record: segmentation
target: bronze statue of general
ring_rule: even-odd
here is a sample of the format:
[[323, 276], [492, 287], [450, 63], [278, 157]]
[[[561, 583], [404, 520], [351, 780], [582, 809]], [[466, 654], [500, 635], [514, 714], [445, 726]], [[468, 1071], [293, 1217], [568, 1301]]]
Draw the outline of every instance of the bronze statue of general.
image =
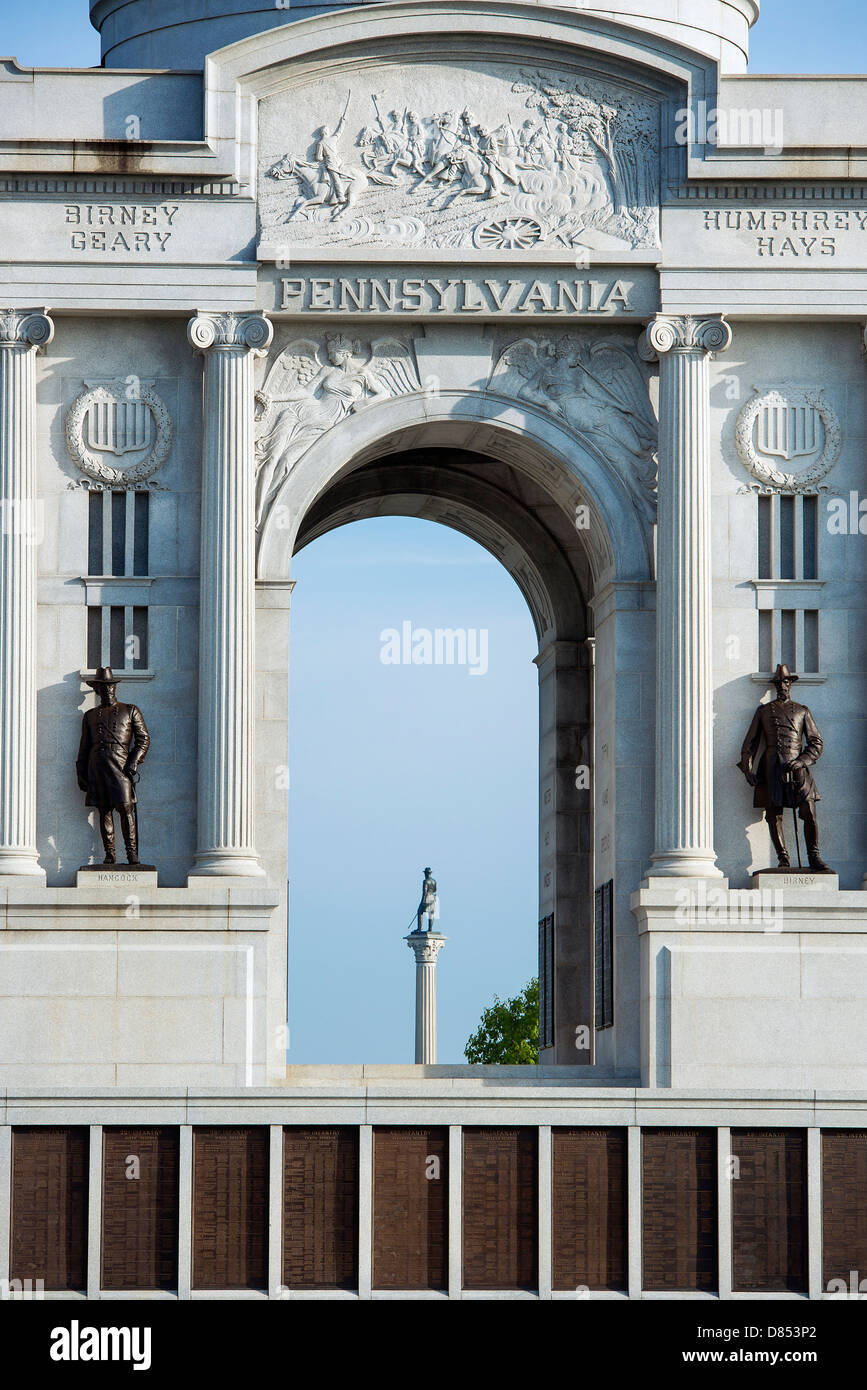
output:
[[[817, 872], [831, 872], [819, 855], [816, 803], [820, 797], [810, 769], [823, 752], [823, 741], [809, 708], [790, 699], [791, 684], [800, 678], [784, 664], [778, 664], [773, 680], [777, 693], [776, 699], [758, 706], [743, 745], [738, 766], [755, 789], [753, 806], [764, 809], [771, 837], [781, 869], [791, 867], [783, 827], [784, 808], [797, 808], [802, 821], [810, 868]], [[757, 761], [757, 755], [763, 742], [765, 747]]]
[[135, 705], [119, 703], [116, 698], [116, 680], [109, 666], [98, 669], [94, 677], [85, 681], [99, 696], [100, 704], [84, 713], [80, 746], [76, 766], [78, 785], [86, 794], [86, 805], [99, 809], [101, 835], [105, 851], [105, 864], [116, 863], [113, 812], [118, 811], [129, 864], [139, 865], [136, 806], [137, 800], [134, 782], [138, 767], [145, 757], [151, 740], [141, 713]]
[[428, 924], [427, 931], [433, 931], [435, 921], [439, 914], [437, 886], [430, 867], [425, 867], [421, 899], [417, 911], [417, 926], [415, 930], [420, 933], [424, 931], [422, 923], [426, 916]]

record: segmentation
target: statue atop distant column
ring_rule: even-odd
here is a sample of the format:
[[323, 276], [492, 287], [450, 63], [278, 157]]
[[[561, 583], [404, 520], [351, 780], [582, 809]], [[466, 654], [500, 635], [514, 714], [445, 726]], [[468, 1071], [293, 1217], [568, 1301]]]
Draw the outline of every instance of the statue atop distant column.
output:
[[138, 848], [137, 802], [135, 787], [138, 768], [148, 750], [150, 739], [143, 717], [136, 706], [117, 702], [116, 681], [111, 668], [98, 668], [94, 677], [84, 681], [98, 694], [100, 703], [83, 714], [81, 739], [76, 767], [79, 788], [86, 793], [86, 805], [98, 808], [106, 865], [116, 863], [113, 812], [118, 812], [129, 865], [139, 865]]
[[[415, 1052], [415, 1064], [436, 1064], [436, 969], [438, 954], [448, 939], [434, 928], [439, 915], [437, 886], [430, 867], [425, 867], [421, 899], [417, 911], [417, 927], [403, 938], [413, 952], [416, 965]], [[427, 917], [427, 930], [422, 926]]]
[[434, 931], [434, 922], [439, 916], [439, 906], [436, 881], [431, 875], [431, 867], [425, 867], [421, 899], [417, 912], [417, 932], [422, 932], [424, 929], [422, 925], [423, 920], [426, 916], [428, 922], [427, 931]]
[[[775, 700], [758, 705], [743, 745], [738, 766], [754, 789], [754, 807], [764, 809], [768, 826], [780, 868], [790, 868], [790, 861], [784, 836], [783, 816], [785, 808], [796, 808], [802, 821], [810, 868], [816, 872], [831, 872], [819, 855], [819, 837], [816, 804], [820, 796], [810, 769], [823, 752], [823, 740], [809, 708], [790, 699], [791, 684], [800, 678], [784, 664], [778, 664], [773, 679], [777, 692]], [[762, 742], [765, 746], [757, 761], [757, 755]]]

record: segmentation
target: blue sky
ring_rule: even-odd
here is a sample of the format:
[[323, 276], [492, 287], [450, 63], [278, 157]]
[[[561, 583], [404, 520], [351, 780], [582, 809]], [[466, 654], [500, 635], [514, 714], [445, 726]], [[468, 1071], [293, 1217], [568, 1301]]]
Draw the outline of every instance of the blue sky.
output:
[[[760, 21], [753, 32], [751, 47], [751, 68], [756, 72], [818, 72], [841, 73], [863, 70], [864, 39], [867, 22], [863, 0], [826, 0], [818, 8], [814, 0], [762, 0]], [[31, 0], [27, 5], [15, 0], [0, 0], [0, 56], [16, 56], [24, 66], [87, 66], [99, 63], [99, 39], [90, 26], [88, 0]]]
[[[526, 605], [508, 575], [479, 547], [447, 528], [414, 520], [383, 518], [347, 526], [319, 540], [297, 557], [292, 616], [290, 850], [290, 1062], [412, 1061], [414, 960], [401, 939], [412, 922], [425, 864], [433, 865], [441, 893], [440, 929], [450, 937], [439, 963], [439, 1061], [462, 1061], [463, 1045], [493, 993], [514, 994], [535, 971], [537, 904], [537, 688], [533, 631]], [[764, 0], [762, 17], [753, 34], [751, 68], [758, 72], [846, 72], [858, 70], [867, 30], [864, 0], [825, 0], [818, 26], [815, 0]], [[0, 52], [28, 65], [87, 66], [99, 60], [98, 38], [89, 25], [87, 0], [0, 0]], [[382, 632], [408, 622], [416, 628], [465, 628], [487, 632], [488, 671], [473, 677], [466, 666], [382, 664]]]
[[[497, 561], [459, 533], [430, 522], [381, 517], [332, 531], [296, 556], [291, 635], [290, 944], [290, 1061], [412, 1061], [415, 963], [402, 937], [414, 922], [424, 866], [432, 865], [441, 897], [440, 929], [449, 937], [438, 964], [440, 1061], [461, 1061], [465, 1042], [494, 991], [513, 994], [535, 973], [537, 905], [537, 684], [533, 627], [523, 597]], [[410, 621], [415, 629], [458, 628], [488, 632], [488, 671], [474, 676], [467, 665], [383, 665], [383, 632]]]

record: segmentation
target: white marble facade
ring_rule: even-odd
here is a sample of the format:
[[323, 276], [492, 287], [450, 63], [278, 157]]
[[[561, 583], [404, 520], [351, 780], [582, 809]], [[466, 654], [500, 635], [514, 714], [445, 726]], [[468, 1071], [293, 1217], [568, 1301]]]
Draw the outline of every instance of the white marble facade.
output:
[[[528, 600], [540, 641], [540, 918], [555, 917], [554, 1031], [543, 1061], [591, 1064], [624, 1084], [759, 1086], [867, 1085], [859, 1010], [867, 993], [867, 620], [867, 365], [867, 166], [862, 158], [867, 80], [744, 77], [752, 0], [706, 0], [690, 24], [673, 0], [653, 6], [508, 6], [508, 45], [497, 0], [457, 12], [444, 0], [294, 9], [292, 23], [218, 3], [207, 21], [182, 0], [171, 54], [147, 24], [148, 5], [97, 1], [107, 67], [87, 73], [0, 68], [0, 499], [11, 517], [34, 501], [35, 545], [3, 532], [13, 578], [0, 595], [0, 845], [3, 927], [1, 994], [14, 1003], [0, 1045], [5, 1084], [260, 1084], [281, 1075], [285, 1003], [288, 648], [292, 548], [345, 521], [403, 507], [463, 528], [503, 560]], [[783, 887], [770, 920], [744, 935], [739, 903], [772, 847], [735, 761], [770, 668], [793, 657], [827, 747], [817, 770], [823, 850], [839, 881], [806, 902]], [[152, 735], [142, 802], [141, 849], [159, 868], [159, 886], [78, 888], [75, 872], [97, 851], [72, 771], [90, 654], [140, 633], [146, 609], [147, 655], [119, 695], [142, 706]], [[574, 1031], [593, 1022], [593, 891], [613, 881], [613, 1019], [576, 1058]], [[248, 972], [204, 956], [229, 932]], [[143, 497], [149, 510], [147, 564], [135, 552]], [[101, 567], [93, 556], [94, 508], [104, 495]], [[114, 555], [107, 537], [123, 512], [126, 541]], [[35, 685], [18, 632], [36, 643]], [[576, 785], [577, 765], [593, 766], [591, 788]], [[709, 919], [703, 892], [725, 901]]]

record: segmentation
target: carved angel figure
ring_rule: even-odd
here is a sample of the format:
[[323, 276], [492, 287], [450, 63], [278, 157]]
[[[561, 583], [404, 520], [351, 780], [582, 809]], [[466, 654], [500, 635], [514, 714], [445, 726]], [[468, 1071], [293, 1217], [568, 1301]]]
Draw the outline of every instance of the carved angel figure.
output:
[[335, 425], [347, 415], [391, 397], [422, 389], [412, 350], [395, 338], [382, 338], [371, 341], [366, 359], [362, 361], [360, 343], [341, 335], [327, 335], [325, 344], [307, 338], [294, 339], [274, 361], [261, 392], [256, 397], [261, 412], [256, 425], [256, 525], [260, 528], [271, 505], [295, 462], [321, 434]]
[[655, 507], [657, 424], [649, 397], [647, 382], [635, 357], [626, 343], [610, 338], [583, 339], [569, 333], [556, 340], [519, 339], [502, 351], [491, 377], [490, 388], [535, 404], [558, 418], [578, 434], [587, 437], [631, 487], [645, 514], [652, 518]]

